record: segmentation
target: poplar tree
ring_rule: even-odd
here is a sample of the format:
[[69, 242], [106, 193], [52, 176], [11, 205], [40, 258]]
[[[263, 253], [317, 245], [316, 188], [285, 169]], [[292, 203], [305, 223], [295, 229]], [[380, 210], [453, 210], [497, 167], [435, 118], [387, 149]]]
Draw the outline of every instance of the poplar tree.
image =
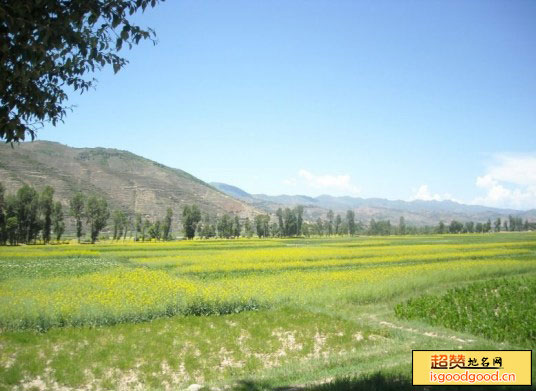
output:
[[166, 214], [163, 225], [162, 230], [162, 236], [164, 240], [169, 240], [170, 238], [170, 234], [172, 222], [173, 212], [171, 208], [167, 208]]
[[76, 236], [80, 244], [82, 233], [82, 227], [83, 229], [82, 221], [84, 217], [84, 213], [85, 199], [82, 193], [78, 192], [73, 197], [70, 201], [70, 210], [71, 216], [73, 216], [75, 220], [76, 230]]
[[183, 227], [185, 235], [188, 239], [194, 238], [197, 226], [197, 225], [201, 219], [201, 213], [197, 205], [187, 205], [183, 207], [182, 219]]
[[65, 230], [64, 216], [61, 202], [58, 201], [54, 203], [52, 214], [52, 225], [54, 234], [57, 242], [59, 242]]
[[110, 214], [106, 200], [103, 198], [99, 198], [95, 196], [91, 196], [87, 199], [85, 211], [86, 221], [90, 230], [90, 235], [91, 243], [95, 243], [98, 238], [99, 233], [105, 228]]
[[346, 219], [348, 230], [348, 234], [350, 235], [354, 235], [356, 231], [355, 216], [355, 212], [352, 210], [348, 210], [346, 214]]

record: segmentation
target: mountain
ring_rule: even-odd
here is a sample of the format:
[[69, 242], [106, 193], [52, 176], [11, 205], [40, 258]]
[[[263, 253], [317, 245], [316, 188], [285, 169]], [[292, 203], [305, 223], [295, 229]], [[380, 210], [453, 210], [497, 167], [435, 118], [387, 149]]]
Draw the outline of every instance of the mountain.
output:
[[51, 184], [56, 190], [55, 197], [67, 207], [74, 192], [80, 191], [86, 194], [98, 194], [105, 198], [112, 209], [120, 209], [133, 213], [140, 213], [152, 220], [163, 218], [168, 207], [174, 211], [173, 229], [178, 231], [183, 205], [198, 204], [202, 211], [212, 215], [228, 213], [251, 217], [259, 213], [271, 213], [280, 208], [304, 205], [306, 219], [313, 220], [319, 217], [324, 217], [329, 209], [341, 214], [350, 209], [355, 211], [357, 219], [367, 221], [371, 219], [389, 219], [395, 223], [403, 215], [407, 222], [419, 225], [435, 225], [441, 220], [448, 222], [454, 219], [461, 221], [483, 221], [515, 215], [532, 221], [536, 221], [536, 210], [523, 211], [462, 204], [451, 201], [396, 201], [377, 198], [336, 197], [327, 195], [312, 197], [302, 195], [279, 195], [251, 194], [235, 186], [222, 183], [207, 183], [181, 170], [168, 167], [126, 151], [102, 148], [74, 148], [48, 141], [35, 141], [16, 145], [0, 144], [0, 180], [9, 192], [13, 193], [24, 184], [29, 184], [39, 189]]
[[139, 213], [153, 220], [164, 217], [167, 208], [171, 207], [174, 214], [173, 230], [178, 230], [182, 207], [187, 204], [197, 204], [202, 211], [212, 214], [233, 213], [243, 217], [252, 216], [260, 212], [249, 204], [225, 194], [197, 178], [181, 170], [168, 167], [126, 151], [102, 148], [73, 148], [58, 143], [45, 141], [35, 141], [16, 144], [12, 147], [7, 144], [0, 144], [0, 180], [9, 192], [14, 192], [24, 184], [29, 184], [41, 190], [46, 184], [55, 188], [55, 198], [60, 200], [66, 208], [74, 192], [80, 191], [86, 194], [96, 194], [104, 197], [112, 209], [121, 209], [133, 213]]
[[235, 198], [236, 198], [244, 200], [253, 200], [253, 198], [250, 194], [243, 190], [235, 186], [230, 185], [223, 183], [215, 182], [211, 182], [210, 185], [216, 188], [226, 194]]
[[[377, 198], [364, 198], [344, 196], [338, 197], [327, 195], [312, 197], [301, 195], [280, 195], [274, 196], [262, 194], [250, 194], [237, 187], [220, 183], [212, 183], [216, 188], [233, 196], [239, 194], [241, 199], [255, 207], [272, 213], [279, 208], [290, 207], [298, 205], [303, 205], [305, 209], [305, 218], [312, 220], [325, 216], [328, 210], [332, 210], [336, 213], [343, 214], [349, 209], [354, 210], [357, 219], [367, 221], [372, 218], [377, 219], [388, 219], [395, 222], [402, 216], [410, 223], [418, 225], [434, 225], [441, 221], [448, 222], [452, 220], [467, 221], [481, 221], [494, 220], [499, 217], [503, 219], [511, 215], [522, 217], [523, 219], [536, 220], [536, 210], [523, 211], [519, 210], [494, 208], [478, 205], [467, 205], [448, 200], [442, 201], [430, 201], [416, 200], [412, 201], [392, 200]], [[232, 189], [232, 193], [228, 193], [228, 189]]]

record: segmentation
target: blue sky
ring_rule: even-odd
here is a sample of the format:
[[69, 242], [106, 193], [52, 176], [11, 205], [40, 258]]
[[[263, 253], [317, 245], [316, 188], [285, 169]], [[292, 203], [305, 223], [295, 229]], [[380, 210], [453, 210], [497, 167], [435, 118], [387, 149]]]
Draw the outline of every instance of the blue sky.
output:
[[326, 194], [399, 199], [452, 199], [464, 202], [519, 208], [536, 208], [536, 1], [370, 1], [342, 0], [196, 1], [169, 0], [137, 17], [138, 23], [156, 29], [159, 45], [144, 43], [122, 53], [131, 63], [115, 76], [109, 69], [96, 75], [100, 83], [95, 91], [71, 96], [70, 103], [77, 106], [62, 125], [41, 130], [37, 138], [58, 141], [75, 147], [100, 146], [124, 149], [190, 173], [206, 181], [227, 182], [254, 193], [281, 194]]

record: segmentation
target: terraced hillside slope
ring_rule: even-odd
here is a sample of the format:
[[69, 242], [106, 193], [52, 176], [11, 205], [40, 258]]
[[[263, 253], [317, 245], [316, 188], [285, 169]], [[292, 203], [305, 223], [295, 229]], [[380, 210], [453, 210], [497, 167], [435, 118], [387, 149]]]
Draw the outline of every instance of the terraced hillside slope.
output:
[[182, 170], [171, 168], [129, 152], [114, 149], [96, 148], [73, 148], [57, 143], [45, 141], [36, 141], [14, 145], [0, 144], [0, 180], [9, 192], [13, 192], [26, 183], [40, 189], [47, 185], [53, 186], [56, 191], [55, 197], [66, 206], [73, 193], [79, 191], [89, 194], [94, 193], [105, 197], [112, 209], [122, 209], [129, 212], [141, 213], [149, 218], [162, 218], [167, 208], [172, 207], [175, 216], [173, 229], [177, 229], [182, 208], [186, 204], [198, 204], [202, 211], [212, 214], [231, 213], [243, 216], [252, 216], [257, 213], [254, 207], [227, 195]]

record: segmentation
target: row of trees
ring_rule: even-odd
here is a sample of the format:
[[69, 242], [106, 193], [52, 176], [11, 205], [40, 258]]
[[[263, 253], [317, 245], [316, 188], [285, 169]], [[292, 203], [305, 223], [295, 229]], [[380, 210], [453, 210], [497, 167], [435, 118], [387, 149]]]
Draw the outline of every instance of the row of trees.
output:
[[[47, 186], [40, 192], [28, 185], [24, 185], [14, 194], [6, 194], [5, 189], [0, 182], [0, 244], [4, 245], [8, 243], [14, 245], [21, 243], [34, 243], [40, 238], [45, 244], [54, 239], [59, 242], [66, 229], [63, 206], [60, 201], [54, 201], [54, 195], [55, 191], [51, 186]], [[75, 220], [76, 235], [80, 242], [84, 221], [87, 225], [92, 243], [96, 241], [100, 232], [105, 228], [110, 214], [105, 199], [94, 196], [84, 197], [81, 193], [77, 193], [70, 201], [70, 214]]]
[[163, 220], [157, 219], [156, 221], [152, 222], [138, 213], [134, 218], [134, 223], [132, 220], [132, 216], [121, 210], [116, 210], [112, 215], [112, 240], [118, 240], [122, 239], [125, 240], [129, 233], [133, 235], [135, 242], [139, 240], [144, 241], [148, 239], [165, 240], [169, 240], [172, 238], [171, 233], [173, 214], [172, 208], [168, 208], [165, 216]]
[[407, 225], [404, 216], [400, 217], [398, 225], [392, 224], [390, 220], [379, 220], [371, 219], [368, 224], [355, 220], [355, 215], [352, 210], [348, 210], [344, 219], [339, 215], [334, 216], [333, 212], [329, 211], [325, 219], [319, 218], [314, 222], [303, 221], [303, 208], [297, 207], [293, 209], [278, 210], [274, 216], [266, 215], [257, 215], [252, 222], [248, 217], [242, 221], [236, 216], [225, 215], [212, 219], [207, 214], [199, 222], [193, 235], [203, 238], [211, 238], [215, 237], [224, 238], [250, 237], [254, 236], [263, 237], [324, 236], [364, 234], [362, 235], [387, 235], [469, 233], [479, 233], [498, 232], [502, 230], [515, 231], [536, 230], [536, 223], [529, 223], [527, 219], [523, 222], [519, 217], [510, 216], [508, 221], [501, 222], [500, 217], [492, 224], [489, 219], [486, 223], [469, 221], [464, 223], [454, 220], [447, 224], [441, 222], [436, 226], [419, 226]]
[[510, 215], [507, 220], [501, 221], [501, 218], [497, 218], [493, 223], [489, 219], [485, 223], [469, 221], [464, 223], [454, 220], [447, 226], [442, 222], [439, 223], [438, 229], [438, 233], [485, 233], [495, 231], [493, 232], [510, 231], [527, 231], [532, 229], [536, 229], [536, 223], [531, 223], [527, 220], [523, 221], [520, 217], [515, 217]]
[[0, 244], [4, 245], [8, 243], [13, 245], [19, 243], [31, 243], [36, 241], [40, 235], [44, 243], [49, 243], [53, 235], [59, 241], [65, 230], [65, 226], [62, 205], [59, 201], [53, 201], [54, 189], [47, 185], [40, 194], [32, 187], [25, 185], [18, 190], [15, 194], [6, 194], [3, 186], [0, 182]]
[[237, 216], [226, 215], [211, 217], [206, 213], [201, 219], [201, 213], [194, 205], [191, 210], [197, 210], [195, 222], [188, 224], [186, 216], [190, 216], [190, 211], [183, 215], [183, 222], [187, 239], [196, 236], [203, 238], [211, 238], [215, 237], [224, 238], [250, 237], [254, 236], [263, 237], [287, 237], [321, 235], [342, 235], [346, 234], [355, 235], [363, 223], [356, 223], [354, 211], [349, 210], [344, 219], [339, 214], [335, 217], [332, 211], [328, 212], [328, 220], [319, 219], [314, 223], [305, 222], [303, 216], [304, 210], [303, 206], [297, 206], [293, 208], [278, 209], [273, 217], [268, 214], [256, 215], [253, 220], [246, 218], [242, 220]]
[[212, 238], [216, 237], [224, 238], [250, 237], [255, 236], [260, 237], [281, 237], [350, 235], [361, 234], [385, 235], [410, 232], [405, 225], [403, 216], [401, 219], [402, 229], [391, 225], [389, 221], [379, 221], [371, 220], [368, 229], [362, 221], [355, 221], [355, 212], [349, 209], [343, 218], [340, 214], [335, 215], [330, 209], [326, 219], [318, 218], [313, 222], [305, 221], [303, 217], [304, 209], [302, 205], [294, 208], [278, 209], [273, 217], [268, 214], [256, 215], [252, 221], [248, 218], [240, 220], [238, 216], [231, 216], [227, 214], [213, 218], [206, 214], [197, 221], [196, 229], [191, 231], [191, 235], [186, 237], [191, 238], [195, 236], [203, 238]]
[[[185, 205], [182, 211], [182, 226], [185, 238], [190, 239], [195, 237], [208, 238], [269, 237], [324, 236], [366, 234], [371, 235], [454, 233], [479, 233], [536, 229], [536, 223], [531, 223], [518, 217], [510, 216], [503, 221], [499, 218], [493, 222], [461, 222], [453, 220], [448, 225], [441, 221], [437, 226], [416, 227], [406, 224], [404, 217], [400, 217], [398, 224], [391, 224], [390, 220], [379, 220], [371, 219], [368, 224], [356, 220], [354, 211], [348, 210], [344, 216], [328, 211], [325, 219], [318, 217], [315, 222], [304, 221], [304, 206], [297, 206], [293, 208], [278, 209], [274, 215], [264, 214], [256, 215], [253, 220], [240, 218], [235, 215], [226, 214], [214, 217], [202, 213], [197, 205]], [[53, 236], [59, 242], [65, 231], [64, 214], [62, 204], [58, 201], [54, 201], [54, 189], [47, 185], [40, 193], [32, 187], [24, 184], [15, 194], [5, 194], [5, 188], [0, 184], [0, 244], [35, 243], [39, 238], [45, 243], [50, 242]], [[76, 236], [80, 242], [82, 238], [85, 224], [92, 244], [98, 239], [100, 233], [106, 228], [109, 218], [112, 217], [111, 233], [114, 240], [126, 239], [129, 234], [136, 240], [170, 240], [173, 217], [172, 209], [168, 208], [162, 220], [158, 219], [152, 222], [140, 214], [132, 215], [118, 209], [111, 214], [105, 199], [95, 196], [87, 197], [77, 192], [69, 202], [69, 214], [74, 220]]]

